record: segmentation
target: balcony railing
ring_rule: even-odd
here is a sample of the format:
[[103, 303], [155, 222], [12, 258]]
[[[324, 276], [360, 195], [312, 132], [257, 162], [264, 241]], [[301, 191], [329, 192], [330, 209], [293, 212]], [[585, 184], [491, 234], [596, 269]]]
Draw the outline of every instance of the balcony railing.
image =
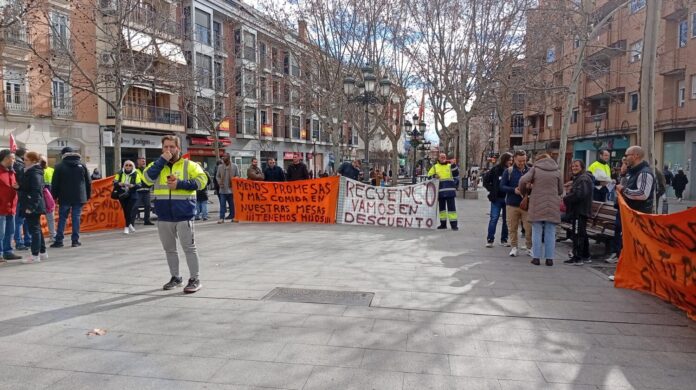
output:
[[31, 95], [27, 93], [17, 93], [7, 94], [6, 92], [5, 99], [5, 108], [8, 113], [13, 114], [30, 114], [32, 106], [31, 101]]
[[12, 44], [27, 45], [27, 39], [26, 28], [23, 26], [11, 26], [3, 30], [2, 34], [6, 43]]
[[194, 41], [206, 45], [211, 46], [211, 33], [209, 28], [196, 24], [194, 31]]
[[226, 53], [226, 51], [224, 47], [224, 39], [221, 35], [215, 34], [213, 39], [215, 52], [216, 51], [217, 51], [221, 53]]
[[151, 28], [155, 31], [162, 32], [177, 37], [179, 37], [181, 33], [181, 26], [176, 21], [172, 20], [170, 15], [167, 13], [154, 10], [150, 8], [140, 6], [135, 8], [134, 8], [130, 16], [133, 22], [137, 23], [143, 26]]
[[[150, 122], [173, 125], [182, 125], [182, 116], [180, 111], [170, 109], [163, 107], [136, 104], [132, 103], [125, 103], [123, 107], [122, 116], [124, 120], [129, 120], [141, 122]], [[111, 106], [107, 106], [107, 118], [115, 118], [115, 112]]]
[[73, 108], [71, 100], [65, 100], [60, 102], [54, 102], [52, 109], [52, 113], [54, 117], [59, 118], [65, 119], [69, 119], [73, 117]]

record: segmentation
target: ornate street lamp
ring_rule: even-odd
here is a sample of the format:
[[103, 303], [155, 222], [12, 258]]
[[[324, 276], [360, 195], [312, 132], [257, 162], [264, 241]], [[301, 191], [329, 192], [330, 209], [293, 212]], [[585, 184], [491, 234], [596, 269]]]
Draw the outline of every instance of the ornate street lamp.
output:
[[601, 126], [601, 123], [603, 119], [603, 114], [598, 114], [593, 116], [593, 119], [595, 127], [595, 140], [593, 141], [593, 145], [598, 153], [603, 143], [599, 138], [599, 130]]
[[313, 169], [313, 174], [314, 178], [317, 178], [318, 176], [317, 172], [316, 155], [316, 149], [317, 139], [316, 137], [312, 137], [313, 151], [312, 155], [313, 163], [314, 171]]
[[[416, 182], [416, 161], [417, 157], [416, 155], [416, 151], [419, 150], [419, 145], [423, 144], [424, 137], [426, 129], [426, 124], [421, 120], [420, 122], [418, 115], [414, 115], [412, 119], [413, 119], [413, 123], [407, 120], [405, 120], [403, 125], [404, 131], [409, 138], [409, 142], [413, 149], [412, 183], [415, 184]], [[417, 128], [412, 130], [414, 123], [417, 123]]]

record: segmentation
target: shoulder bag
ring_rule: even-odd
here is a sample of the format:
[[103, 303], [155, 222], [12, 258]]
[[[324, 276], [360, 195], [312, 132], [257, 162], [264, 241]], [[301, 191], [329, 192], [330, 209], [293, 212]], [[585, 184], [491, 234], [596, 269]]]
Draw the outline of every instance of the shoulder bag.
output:
[[[526, 191], [519, 206], [520, 209], [524, 211], [528, 211], [529, 207], [529, 191]], [[532, 184], [534, 180], [535, 170], [535, 168], [533, 168], [532, 177], [530, 184]]]

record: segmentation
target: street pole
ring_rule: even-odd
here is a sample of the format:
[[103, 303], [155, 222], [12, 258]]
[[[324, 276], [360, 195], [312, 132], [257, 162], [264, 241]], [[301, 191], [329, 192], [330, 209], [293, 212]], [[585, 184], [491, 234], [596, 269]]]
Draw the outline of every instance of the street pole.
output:
[[314, 178], [317, 178], [318, 176], [317, 172], [316, 157], [316, 140], [313, 140], [313, 163], [314, 171], [313, 169], [314, 174]]
[[369, 146], [370, 142], [369, 131], [369, 98], [366, 98], [364, 103], [365, 107], [365, 119], [364, 123], [365, 127], [365, 160], [364, 172], [365, 170], [364, 176], [364, 180], [369, 180]]

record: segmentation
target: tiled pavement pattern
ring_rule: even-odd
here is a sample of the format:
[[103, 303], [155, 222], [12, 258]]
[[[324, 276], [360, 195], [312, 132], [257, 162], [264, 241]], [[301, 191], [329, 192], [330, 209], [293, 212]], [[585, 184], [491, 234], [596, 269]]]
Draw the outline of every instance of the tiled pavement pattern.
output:
[[[115, 232], [84, 236], [83, 247], [49, 251], [49, 261], [31, 265], [12, 263], [0, 266], [0, 389], [414, 389], [578, 390], [603, 389], [694, 389], [696, 381], [696, 326], [680, 312], [654, 298], [636, 292], [616, 289], [599, 273], [583, 267], [533, 267], [526, 256], [510, 258], [505, 247], [484, 248], [487, 202], [460, 200], [460, 232], [423, 231], [336, 226], [197, 224], [197, 239], [201, 253], [203, 290], [191, 296], [160, 290], [169, 277], [155, 229], [140, 229], [137, 235], [123, 236]], [[371, 308], [264, 301], [258, 300], [275, 287], [291, 287], [376, 292]], [[106, 336], [86, 336], [91, 328], [108, 329]]]

